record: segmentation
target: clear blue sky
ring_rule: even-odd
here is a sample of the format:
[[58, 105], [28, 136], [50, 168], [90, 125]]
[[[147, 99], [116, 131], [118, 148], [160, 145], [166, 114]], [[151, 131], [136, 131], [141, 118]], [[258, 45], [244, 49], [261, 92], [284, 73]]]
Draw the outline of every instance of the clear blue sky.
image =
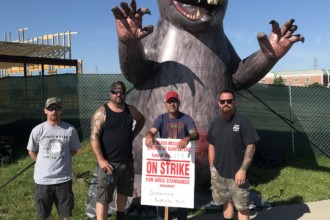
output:
[[[30, 28], [25, 33], [25, 39], [58, 32], [74, 31], [79, 33], [72, 36], [72, 43], [73, 59], [82, 59], [84, 63], [84, 73], [116, 73], [120, 72], [117, 49], [117, 40], [113, 16], [110, 9], [115, 5], [119, 5], [121, 1], [117, 0], [58, 0], [54, 1], [44, 0], [12, 0], [3, 2], [0, 15], [1, 27], [0, 41], [4, 41], [4, 32], [11, 32], [12, 40], [17, 40], [17, 29], [25, 27]], [[294, 18], [298, 27], [297, 33], [301, 33], [306, 39], [305, 43], [296, 43], [286, 56], [278, 62], [273, 71], [313, 69], [315, 59], [317, 59], [317, 69], [330, 69], [330, 42], [329, 15], [330, 1], [324, 0], [305, 1], [297, 0], [279, 0], [275, 1], [259, 0], [248, 1], [244, 0], [230, 0], [224, 22], [226, 34], [242, 59], [254, 52], [259, 48], [256, 36], [259, 31], [269, 34], [271, 27], [268, 22], [273, 19], [278, 21], [281, 25], [289, 19]], [[138, 7], [148, 7], [152, 12], [152, 16], [146, 15], [143, 24], [151, 24], [155, 25], [159, 17], [158, 9], [156, 0], [137, 0]]]

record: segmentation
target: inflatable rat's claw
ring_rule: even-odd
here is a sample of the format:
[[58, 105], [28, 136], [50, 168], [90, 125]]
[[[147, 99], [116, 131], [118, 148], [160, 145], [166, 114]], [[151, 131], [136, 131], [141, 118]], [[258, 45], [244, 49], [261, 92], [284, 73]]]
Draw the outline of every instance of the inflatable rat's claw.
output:
[[151, 15], [151, 11], [149, 9], [145, 9], [145, 12], [143, 13]]

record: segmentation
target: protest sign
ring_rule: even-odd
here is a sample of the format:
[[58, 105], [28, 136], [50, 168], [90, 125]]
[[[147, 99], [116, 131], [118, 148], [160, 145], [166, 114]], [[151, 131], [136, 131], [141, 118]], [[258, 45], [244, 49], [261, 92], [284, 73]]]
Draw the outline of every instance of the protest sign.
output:
[[145, 138], [143, 141], [143, 153], [142, 172], [141, 195], [141, 204], [145, 205], [173, 207], [194, 208], [194, 196], [195, 174], [195, 142], [193, 141], [188, 144], [186, 148], [182, 149], [177, 148], [177, 145], [180, 139], [163, 139], [159, 138], [155, 140], [155, 144], [153, 147], [149, 148], [145, 146]]

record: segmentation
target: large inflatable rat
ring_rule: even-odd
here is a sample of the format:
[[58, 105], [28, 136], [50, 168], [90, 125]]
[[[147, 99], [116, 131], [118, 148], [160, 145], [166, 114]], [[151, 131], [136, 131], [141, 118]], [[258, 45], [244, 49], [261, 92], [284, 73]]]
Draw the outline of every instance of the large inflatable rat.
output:
[[229, 0], [158, 0], [160, 16], [156, 27], [150, 26], [142, 26], [143, 15], [151, 12], [146, 8], [137, 8], [136, 0], [132, 0], [130, 5], [124, 2], [118, 7], [114, 7], [112, 11], [115, 17], [118, 36], [120, 66], [126, 79], [134, 85], [134, 89], [130, 92], [127, 102], [137, 107], [146, 116], [146, 125], [140, 134], [134, 141], [135, 173], [141, 173], [142, 161], [142, 139], [156, 117], [166, 111], [164, 104], [164, 96], [167, 91], [174, 90], [178, 92], [181, 103], [180, 110], [192, 116], [196, 122], [200, 135], [200, 139], [197, 143], [196, 150], [196, 186], [202, 186], [207, 183], [207, 175], [208, 167], [206, 134], [211, 120], [218, 113], [217, 100], [219, 91], [226, 88], [237, 90], [253, 85], [269, 72], [279, 59], [285, 55], [294, 43], [305, 40], [302, 35], [293, 35], [297, 29], [293, 19], [285, 23], [281, 28], [277, 21], [271, 21], [272, 30], [268, 37], [264, 32], [256, 34], [260, 49], [243, 60], [238, 56], [224, 32], [223, 22], [227, 6]]

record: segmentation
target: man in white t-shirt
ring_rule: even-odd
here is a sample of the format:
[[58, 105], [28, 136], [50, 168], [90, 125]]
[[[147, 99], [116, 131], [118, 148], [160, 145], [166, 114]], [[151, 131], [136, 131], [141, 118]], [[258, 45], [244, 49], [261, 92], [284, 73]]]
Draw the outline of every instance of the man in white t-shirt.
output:
[[51, 97], [46, 100], [44, 111], [48, 120], [36, 126], [31, 132], [27, 148], [30, 157], [36, 161], [34, 172], [35, 190], [35, 196], [38, 218], [41, 219], [51, 219], [51, 210], [54, 203], [57, 207], [59, 219], [67, 219], [72, 215], [72, 211], [74, 204], [74, 197], [72, 189], [72, 156], [76, 154], [80, 146], [78, 134], [75, 128], [71, 125], [60, 120], [63, 112], [63, 106], [60, 99], [56, 97]]

